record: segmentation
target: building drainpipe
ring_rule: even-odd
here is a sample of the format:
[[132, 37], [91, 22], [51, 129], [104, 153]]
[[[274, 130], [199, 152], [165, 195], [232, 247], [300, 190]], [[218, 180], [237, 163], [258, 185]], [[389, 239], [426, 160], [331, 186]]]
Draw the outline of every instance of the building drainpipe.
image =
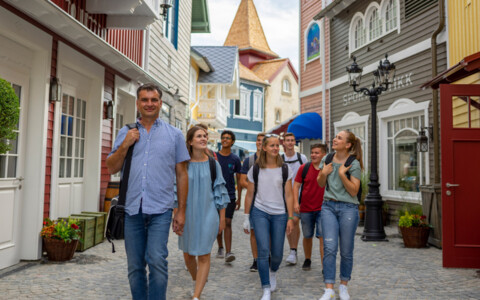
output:
[[[322, 38], [322, 50], [321, 48], [322, 54], [321, 58], [322, 57], [321, 61], [322, 65], [322, 121], [323, 119], [322, 133], [323, 143], [326, 144], [326, 125], [327, 125], [325, 117], [326, 117], [326, 112], [325, 114], [326, 106], [326, 76], [325, 57], [326, 53], [325, 52], [326, 47], [325, 46], [325, 16], [322, 20], [323, 33]], [[324, 5], [323, 3], [322, 6]]]
[[[436, 184], [440, 183], [440, 170], [439, 147], [440, 146], [439, 139], [440, 141], [439, 132], [439, 112], [438, 105], [439, 107], [438, 90], [436, 89], [432, 89], [433, 116], [433, 129], [434, 151], [434, 164], [435, 168], [434, 177], [434, 183]], [[431, 45], [432, 67], [432, 78], [436, 77], [437, 73], [437, 44], [436, 39], [440, 32], [444, 29], [445, 23], [445, 4], [443, 0], [438, 1], [439, 11], [439, 24], [437, 29], [433, 33], [431, 39]]]

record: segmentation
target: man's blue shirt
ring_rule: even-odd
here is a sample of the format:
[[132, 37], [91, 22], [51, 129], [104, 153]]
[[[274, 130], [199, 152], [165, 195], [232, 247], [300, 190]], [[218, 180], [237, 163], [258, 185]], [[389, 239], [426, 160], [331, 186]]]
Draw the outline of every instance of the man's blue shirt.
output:
[[[133, 153], [125, 209], [129, 215], [134, 215], [139, 213], [140, 205], [142, 205], [142, 212], [146, 214], [158, 214], [163, 213], [169, 209], [173, 208], [174, 198], [174, 184], [176, 176], [175, 169], [176, 164], [190, 159], [182, 132], [176, 128], [159, 119], [157, 119], [152, 126], [149, 133], [137, 119], [137, 125], [140, 135], [140, 139], [136, 142]], [[128, 131], [128, 127], [124, 126], [118, 133], [114, 146], [109, 156], [115, 153], [125, 138]]]
[[231, 200], [236, 199], [235, 188], [235, 182], [234, 173], [240, 173], [241, 167], [241, 163], [240, 158], [236, 155], [232, 153], [228, 156], [224, 156], [217, 151], [217, 159], [221, 166], [223, 176], [226, 182], [226, 186]]
[[[246, 175], [248, 172], [250, 168], [250, 161], [251, 155], [244, 159], [240, 173]], [[255, 162], [257, 158], [257, 154], [255, 152], [254, 154], [254, 161]], [[252, 165], [253, 166], [254, 163]]]

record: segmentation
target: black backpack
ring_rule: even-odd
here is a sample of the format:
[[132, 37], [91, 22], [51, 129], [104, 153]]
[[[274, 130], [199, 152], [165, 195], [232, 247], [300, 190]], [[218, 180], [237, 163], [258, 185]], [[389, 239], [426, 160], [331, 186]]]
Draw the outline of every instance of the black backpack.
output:
[[[112, 253], [115, 253], [114, 243], [111, 241], [114, 240], [124, 239], [124, 227], [125, 205], [129, 179], [132, 156], [135, 143], [130, 146], [128, 150], [124, 161], [123, 174], [122, 178], [120, 182], [120, 191], [118, 197], [118, 201], [112, 201], [112, 203], [108, 214], [107, 219], [105, 230], [105, 235], [107, 239], [112, 245]], [[133, 129], [138, 127], [136, 123], [131, 124], [127, 124], [128, 130]]]
[[301, 186], [301, 190], [298, 201], [300, 205], [303, 192], [303, 188], [304, 182], [305, 179], [311, 164], [311, 162], [307, 162], [304, 167], [302, 171], [302, 176], [301, 174], [302, 179]]
[[[335, 154], [334, 152], [327, 154], [326, 159], [325, 157], [324, 165], [329, 164], [331, 163]], [[353, 162], [356, 158], [356, 156], [352, 155], [350, 155], [347, 159], [344, 165], [345, 167], [349, 167]], [[360, 204], [361, 201], [362, 195], [362, 185], [360, 181], [359, 191], [358, 189], [357, 198]], [[351, 175], [349, 171], [346, 172], [346, 177], [350, 180]], [[326, 185], [326, 189], [329, 190], [328, 180], [327, 179]]]
[[297, 160], [289, 161], [285, 161], [285, 154], [282, 154], [281, 156], [284, 162], [285, 163], [290, 164], [298, 162], [296, 161], [300, 162], [300, 165], [304, 164], [303, 163], [301, 156], [301, 154], [297, 152], [296, 151], [297, 156]]
[[215, 181], [217, 177], [216, 170], [216, 161], [212, 156], [208, 156], [210, 172], [211, 177], [211, 181], [212, 191], [213, 191]]
[[[252, 208], [253, 208], [257, 192], [258, 186], [258, 179], [260, 167], [256, 162], [253, 167], [253, 171], [254, 187], [254, 192], [253, 199], [251, 204], [250, 211], [251, 213]], [[286, 205], [285, 196], [285, 185], [288, 178], [288, 165], [284, 163], [282, 165], [282, 179], [283, 197], [285, 208], [286, 213], [288, 214], [287, 203]]]

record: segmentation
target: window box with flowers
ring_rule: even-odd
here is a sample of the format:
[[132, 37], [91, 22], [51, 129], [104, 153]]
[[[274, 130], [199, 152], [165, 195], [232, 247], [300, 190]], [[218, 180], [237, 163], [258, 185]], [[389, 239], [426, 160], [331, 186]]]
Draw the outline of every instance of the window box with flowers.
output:
[[72, 259], [80, 238], [81, 231], [78, 222], [78, 220], [69, 218], [67, 219], [60, 219], [53, 221], [46, 217], [43, 224], [43, 227], [41, 231], [41, 235], [47, 254], [49, 261], [66, 261]]
[[426, 247], [431, 227], [426, 220], [426, 216], [418, 214], [410, 214], [407, 210], [404, 215], [400, 217], [399, 222], [399, 227], [401, 232], [405, 247], [408, 248], [421, 248]]

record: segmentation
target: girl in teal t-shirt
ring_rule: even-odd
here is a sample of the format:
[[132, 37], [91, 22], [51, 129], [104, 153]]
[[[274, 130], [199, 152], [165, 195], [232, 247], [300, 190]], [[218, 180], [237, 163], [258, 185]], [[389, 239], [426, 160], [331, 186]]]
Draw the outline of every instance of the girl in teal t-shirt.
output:
[[[340, 299], [350, 299], [347, 288], [347, 284], [351, 277], [353, 266], [353, 259], [354, 239], [359, 220], [357, 195], [360, 185], [361, 170], [363, 168], [361, 142], [354, 134], [348, 131], [340, 131], [333, 140], [332, 147], [335, 152], [332, 162], [325, 164], [325, 157], [320, 164], [321, 171], [316, 179], [321, 187], [329, 186], [325, 190], [321, 213], [321, 220], [324, 242], [324, 257], [323, 261], [324, 271], [325, 293], [319, 300], [335, 299], [334, 285], [336, 277], [336, 256], [339, 245], [341, 258], [340, 267], [340, 285], [339, 289]], [[345, 167], [345, 162], [351, 154], [357, 157], [350, 166]], [[349, 179], [347, 173], [351, 174]]]

